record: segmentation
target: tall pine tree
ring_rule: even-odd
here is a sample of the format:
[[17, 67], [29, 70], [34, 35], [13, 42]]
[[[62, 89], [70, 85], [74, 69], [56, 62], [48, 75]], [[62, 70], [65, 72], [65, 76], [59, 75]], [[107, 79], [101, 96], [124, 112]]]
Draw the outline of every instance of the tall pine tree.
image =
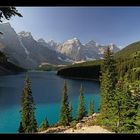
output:
[[136, 115], [137, 111], [136, 104], [135, 96], [132, 91], [132, 87], [130, 82], [129, 80], [129, 76], [126, 72], [126, 75], [124, 77], [124, 82], [123, 86], [124, 94], [126, 95], [125, 100], [125, 109], [124, 114], [125, 112], [124, 119], [125, 117], [123, 128], [124, 126], [123, 132], [132, 132], [134, 131], [136, 126], [135, 127]]
[[128, 73], [126, 73], [124, 77], [120, 79], [116, 85], [115, 98], [114, 96], [115, 102], [114, 106], [113, 111], [114, 109], [112, 116], [112, 121], [114, 122], [111, 127], [112, 127], [113, 131], [118, 132], [126, 132], [124, 133], [132, 132], [130, 133], [135, 132], [136, 126], [137, 128], [136, 122], [136, 118], [138, 106], [136, 98], [136, 88], [134, 89], [135, 86], [131, 84], [128, 77]]
[[135, 80], [135, 84], [134, 82], [132, 86], [133, 86], [133, 93], [135, 96], [136, 101], [135, 99], [136, 108], [135, 106], [136, 110], [137, 108], [136, 117], [135, 125], [136, 125], [135, 131], [140, 133], [140, 80], [136, 81]]
[[112, 121], [114, 122], [111, 127], [113, 131], [117, 132], [116, 133], [124, 131], [123, 130], [124, 124], [126, 117], [125, 119], [126, 107], [126, 94], [123, 87], [124, 83], [123, 79], [121, 78], [120, 78], [117, 83], [116, 85], [115, 96], [114, 98], [115, 100], [113, 111], [112, 117]]
[[59, 123], [64, 126], [65, 126], [69, 125], [70, 119], [70, 114], [69, 105], [68, 98], [67, 87], [67, 83], [68, 82], [64, 81], [63, 93], [62, 96], [61, 103], [60, 118]]
[[81, 83], [80, 91], [79, 102], [78, 107], [77, 118], [78, 122], [80, 120], [87, 115], [85, 103], [84, 98], [84, 90], [82, 85]]
[[113, 54], [110, 48], [108, 47], [104, 54], [104, 58], [103, 63], [101, 67], [101, 75], [100, 79], [101, 83], [101, 109], [100, 107], [101, 113], [101, 124], [102, 122], [105, 126], [106, 125], [110, 126], [111, 122], [112, 124], [111, 119], [113, 111], [114, 102], [115, 86], [117, 79], [116, 81], [116, 76], [115, 61], [113, 57]]
[[91, 116], [94, 112], [94, 100], [91, 99], [89, 103], [89, 109], [88, 116]]
[[47, 115], [45, 119], [41, 124], [40, 129], [42, 131], [46, 130], [49, 126], [49, 121], [48, 123]]
[[35, 106], [32, 94], [31, 87], [31, 83], [29, 78], [27, 77], [26, 77], [24, 86], [21, 99], [21, 111], [20, 109], [21, 117], [21, 124], [19, 125], [23, 125], [20, 127], [23, 128], [24, 133], [32, 133], [37, 132], [37, 123], [35, 117]]
[[133, 133], [131, 132], [140, 132], [140, 120], [139, 122], [140, 116], [140, 82], [139, 80], [135, 80], [135, 81], [131, 83], [129, 82], [128, 84], [128, 81], [132, 80], [130, 78], [130, 76], [126, 75], [125, 78], [125, 82], [126, 80], [124, 87], [127, 92], [127, 99], [126, 97], [127, 107], [126, 118], [127, 118], [125, 122], [125, 131]]

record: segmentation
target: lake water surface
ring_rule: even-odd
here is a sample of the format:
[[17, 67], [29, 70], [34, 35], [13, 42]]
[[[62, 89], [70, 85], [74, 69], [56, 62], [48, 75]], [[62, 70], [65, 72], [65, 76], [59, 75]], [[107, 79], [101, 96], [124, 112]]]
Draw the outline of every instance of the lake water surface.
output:
[[[58, 122], [59, 118], [60, 107], [61, 97], [63, 89], [63, 83], [65, 79], [56, 75], [56, 72], [29, 72], [28, 74], [31, 80], [32, 92], [36, 106], [36, 117], [38, 125], [39, 126], [41, 122], [45, 119], [46, 115], [47, 115], [49, 123], [52, 124]], [[22, 92], [24, 81], [26, 75], [27, 74], [24, 73], [16, 75], [1, 76], [0, 79], [0, 133], [17, 133], [18, 131], [19, 124], [20, 120], [20, 112], [19, 114], [20, 106], [20, 99]], [[78, 103], [78, 99], [80, 86], [82, 84], [84, 88], [86, 106], [88, 107], [89, 101], [92, 97], [94, 99], [95, 105], [95, 111], [98, 111], [99, 105], [99, 82], [93, 81], [82, 80], [78, 80], [66, 79], [67, 81], [68, 87], [68, 91], [69, 99], [72, 100], [73, 112], [73, 116], [75, 117], [76, 115]]]

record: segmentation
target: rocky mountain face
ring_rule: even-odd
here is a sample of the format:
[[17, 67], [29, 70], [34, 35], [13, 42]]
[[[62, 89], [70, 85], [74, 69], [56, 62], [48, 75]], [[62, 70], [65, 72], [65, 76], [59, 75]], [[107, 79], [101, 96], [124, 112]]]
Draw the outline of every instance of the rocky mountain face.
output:
[[72, 62], [81, 61], [87, 61], [92, 60], [101, 59], [103, 58], [103, 54], [106, 48], [109, 47], [110, 47], [113, 52], [116, 52], [120, 50], [115, 44], [103, 45], [101, 45], [92, 40], [85, 44], [82, 44], [79, 39], [75, 38], [68, 40], [65, 42], [61, 43], [57, 43], [52, 40], [48, 42], [45, 42], [45, 41], [41, 39], [42, 44], [43, 44], [50, 49], [55, 50], [55, 51], [65, 55], [70, 58], [71, 62], [74, 61]]
[[23, 31], [17, 34], [14, 30], [10, 25], [9, 23], [3, 23], [5, 24], [0, 24], [0, 31], [4, 34], [0, 36], [0, 43], [2, 47], [0, 47], [0, 50], [6, 54], [11, 62], [24, 68], [31, 69], [36, 67], [42, 63], [44, 62], [54, 64], [65, 64], [69, 63], [67, 61], [68, 57], [54, 50], [50, 49], [44, 45], [43, 46], [43, 42], [37, 41], [34, 39], [30, 32], [25, 32]]
[[68, 56], [75, 61], [81, 61], [81, 60], [85, 61], [97, 59], [102, 59], [103, 55], [104, 52], [107, 47], [110, 47], [111, 48], [113, 52], [115, 52], [119, 51], [119, 49], [116, 45], [112, 44], [110, 44], [106, 46], [101, 45], [92, 40], [85, 44], [86, 45], [82, 44], [81, 43], [77, 38], [76, 38], [69, 40], [58, 46], [58, 47], [57, 51], [63, 53], [61, 54], [66, 54], [64, 55]]
[[58, 65], [63, 65], [77, 62], [78, 61], [87, 61], [96, 59], [100, 59], [103, 57], [103, 53], [105, 49], [106, 49], [109, 45], [114, 52], [120, 51], [119, 50], [119, 49], [116, 45], [112, 44], [105, 46], [99, 44], [92, 40], [85, 44], [83, 44], [76, 38], [70, 39], [63, 43], [56, 43], [56, 42], [52, 40], [47, 42], [43, 39], [35, 40], [31, 34], [32, 33], [23, 31], [17, 34], [8, 22], [3, 24], [0, 24], [0, 31], [3, 32], [3, 35], [0, 35], [0, 50], [4, 52], [8, 57], [11, 62], [21, 67], [29, 69], [32, 69], [39, 66], [40, 64], [45, 63], [53, 64]]

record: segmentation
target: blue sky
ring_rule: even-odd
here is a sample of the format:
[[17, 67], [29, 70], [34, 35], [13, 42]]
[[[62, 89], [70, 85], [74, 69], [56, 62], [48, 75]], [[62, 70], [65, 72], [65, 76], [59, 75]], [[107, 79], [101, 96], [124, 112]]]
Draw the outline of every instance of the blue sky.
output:
[[58, 42], [63, 42], [67, 40], [75, 37], [79, 39], [82, 43], [86, 43], [90, 40], [93, 40], [101, 44], [105, 44], [114, 43], [119, 46], [125, 47], [127, 45], [133, 42], [140, 40], [140, 7], [17, 7], [18, 11], [23, 15], [23, 18], [18, 17], [14, 17], [9, 21], [16, 32], [27, 31], [31, 32], [35, 39], [43, 38], [47, 41], [52, 39]]

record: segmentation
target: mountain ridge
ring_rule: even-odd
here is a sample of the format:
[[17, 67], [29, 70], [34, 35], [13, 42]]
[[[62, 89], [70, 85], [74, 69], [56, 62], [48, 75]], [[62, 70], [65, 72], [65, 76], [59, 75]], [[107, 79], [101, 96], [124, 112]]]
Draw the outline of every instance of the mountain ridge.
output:
[[[130, 75], [132, 76], [130, 77], [132, 80], [139, 79], [140, 75], [140, 41], [138, 41], [133, 43], [132, 43], [124, 48], [120, 51], [114, 54], [114, 58], [116, 62], [116, 70], [118, 73], [120, 77], [124, 76], [126, 72], [129, 72], [129, 76]], [[91, 61], [78, 64], [70, 65], [59, 70], [58, 70], [57, 74], [61, 76], [63, 76], [71, 78], [81, 78], [85, 79], [86, 78], [99, 80], [100, 75], [100, 67], [102, 64], [103, 60], [97, 60], [95, 61]]]
[[[51, 40], [47, 42], [42, 38], [37, 40], [36, 41], [30, 32], [21, 31], [20, 33], [16, 33], [14, 29], [14, 28], [11, 27], [10, 23], [2, 23], [4, 24], [0, 24], [0, 30], [4, 33], [0, 38], [0, 42], [4, 47], [0, 49], [3, 52], [8, 56], [10, 61], [15, 64], [21, 67], [29, 69], [33, 69], [37, 67], [43, 63], [48, 63], [56, 65], [65, 65], [79, 62], [84, 61], [88, 61], [98, 59], [102, 59], [104, 49], [109, 46], [103, 46], [99, 44], [94, 41], [86, 43], [85, 45], [81, 43], [79, 39], [77, 38], [70, 39], [62, 43], [58, 43], [52, 40]], [[119, 49], [115, 44], [112, 48], [115, 52], [119, 51]]]

